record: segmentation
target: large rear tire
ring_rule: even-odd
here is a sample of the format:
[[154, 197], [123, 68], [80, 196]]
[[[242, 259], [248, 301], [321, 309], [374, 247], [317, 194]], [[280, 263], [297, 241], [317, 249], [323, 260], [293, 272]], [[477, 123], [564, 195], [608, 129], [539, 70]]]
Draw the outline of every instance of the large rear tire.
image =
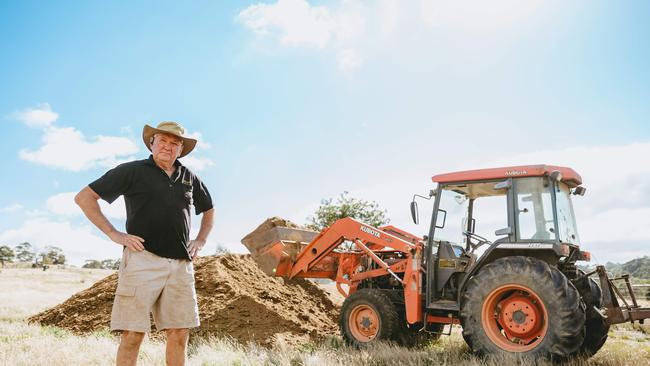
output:
[[461, 319], [463, 327], [463, 337], [474, 352], [481, 355], [497, 355], [515, 353], [528, 357], [561, 360], [576, 354], [583, 343], [585, 328], [585, 317], [584, 306], [577, 290], [559, 270], [536, 258], [520, 256], [513, 256], [498, 259], [484, 267], [470, 279], [462, 298]]
[[378, 289], [360, 289], [348, 297], [344, 302], [341, 311], [339, 323], [343, 339], [349, 344], [356, 347], [363, 347], [381, 341], [392, 341], [399, 342], [399, 338], [401, 327], [400, 318], [396, 308], [388, 296]]
[[602, 291], [596, 282], [592, 278], [583, 277], [574, 283], [581, 295], [586, 306], [585, 338], [579, 352], [585, 356], [590, 357], [596, 354], [602, 347], [605, 343], [608, 337], [608, 332], [610, 327], [605, 320], [594, 308], [602, 308]]

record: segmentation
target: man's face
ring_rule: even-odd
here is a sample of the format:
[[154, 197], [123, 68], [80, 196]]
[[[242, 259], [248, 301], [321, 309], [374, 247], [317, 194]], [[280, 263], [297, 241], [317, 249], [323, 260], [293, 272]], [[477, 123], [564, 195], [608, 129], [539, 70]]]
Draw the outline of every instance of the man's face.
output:
[[169, 134], [158, 133], [154, 135], [154, 140], [151, 146], [152, 153], [155, 159], [160, 161], [169, 162], [174, 162], [180, 155], [182, 151], [183, 147], [183, 140], [173, 135]]

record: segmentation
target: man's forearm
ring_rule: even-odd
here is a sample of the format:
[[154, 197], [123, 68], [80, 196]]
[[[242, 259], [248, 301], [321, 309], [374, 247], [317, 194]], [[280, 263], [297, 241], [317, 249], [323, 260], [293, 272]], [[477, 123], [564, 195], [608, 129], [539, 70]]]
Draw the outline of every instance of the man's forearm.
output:
[[77, 203], [87, 218], [99, 229], [108, 236], [111, 232], [116, 231], [114, 227], [101, 211], [98, 201], [99, 196], [93, 191], [89, 187], [85, 187], [81, 192], [79, 192], [75, 198], [75, 203]]
[[196, 238], [198, 240], [206, 241], [213, 227], [214, 215], [214, 208], [204, 212], [201, 219], [201, 223], [200, 227], [199, 232]]

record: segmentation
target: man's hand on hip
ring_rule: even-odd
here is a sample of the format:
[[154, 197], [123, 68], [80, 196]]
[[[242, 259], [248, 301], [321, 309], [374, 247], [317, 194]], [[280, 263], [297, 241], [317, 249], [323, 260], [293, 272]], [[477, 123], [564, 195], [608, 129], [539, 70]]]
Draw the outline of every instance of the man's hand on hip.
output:
[[125, 233], [115, 230], [108, 235], [110, 239], [114, 242], [122, 245], [126, 247], [135, 251], [142, 251], [145, 249], [143, 244], [144, 239], [138, 236]]
[[202, 249], [206, 242], [205, 240], [197, 239], [193, 240], [191, 240], [188, 245], [188, 248], [190, 256], [192, 260], [196, 258], [198, 254], [198, 252]]

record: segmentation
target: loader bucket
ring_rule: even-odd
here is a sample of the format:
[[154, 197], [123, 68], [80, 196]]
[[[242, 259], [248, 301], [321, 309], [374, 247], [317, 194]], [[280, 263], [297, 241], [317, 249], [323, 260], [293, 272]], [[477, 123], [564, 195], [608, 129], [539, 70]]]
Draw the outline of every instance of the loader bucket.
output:
[[247, 248], [258, 265], [267, 275], [278, 276], [283, 276], [288, 275], [288, 270], [302, 248], [311, 242], [319, 233], [317, 232], [303, 229], [288, 221], [280, 218], [274, 217], [268, 219], [252, 232], [245, 236], [241, 241]]

